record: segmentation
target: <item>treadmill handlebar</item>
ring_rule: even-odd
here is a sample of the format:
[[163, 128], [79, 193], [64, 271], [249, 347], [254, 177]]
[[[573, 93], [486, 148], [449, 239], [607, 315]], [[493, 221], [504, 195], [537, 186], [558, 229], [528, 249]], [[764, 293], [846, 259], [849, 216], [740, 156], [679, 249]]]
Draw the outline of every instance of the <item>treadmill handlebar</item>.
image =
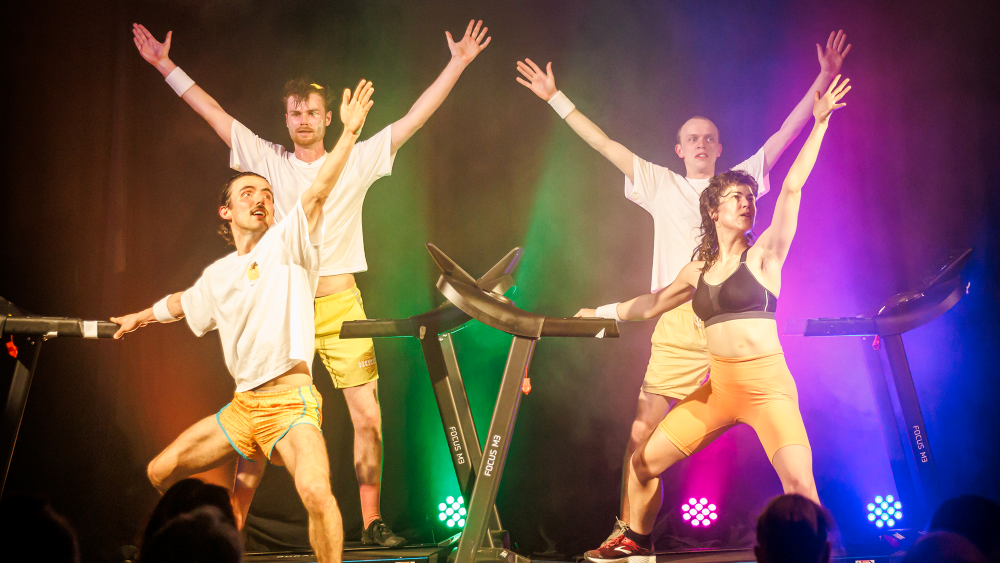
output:
[[594, 337], [598, 338], [611, 337], [619, 337], [618, 325], [614, 319], [594, 318], [577, 318], [545, 317], [541, 337]]
[[7, 317], [0, 319], [0, 334], [5, 335], [21, 334], [25, 335], [40, 335], [48, 337], [106, 338], [112, 338], [121, 326], [113, 322], [105, 321], [90, 321], [78, 319], [47, 317]]

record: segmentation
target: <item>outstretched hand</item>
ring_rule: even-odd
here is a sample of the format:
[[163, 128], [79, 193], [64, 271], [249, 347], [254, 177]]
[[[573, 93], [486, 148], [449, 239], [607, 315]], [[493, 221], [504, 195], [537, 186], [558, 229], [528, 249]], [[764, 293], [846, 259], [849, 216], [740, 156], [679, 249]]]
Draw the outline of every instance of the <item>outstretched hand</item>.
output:
[[172, 37], [172, 31], [168, 31], [163, 43], [157, 41], [149, 31], [141, 24], [134, 23], [133, 28], [134, 42], [140, 54], [146, 61], [155, 66], [161, 61], [168, 58], [169, 51]]
[[837, 75], [832, 82], [823, 96], [817, 90], [814, 94], [814, 103], [813, 114], [817, 123], [827, 123], [831, 113], [836, 110], [846, 106], [846, 103], [839, 103], [842, 98], [851, 90], [851, 86], [848, 86], [849, 78], [838, 84], [841, 76]]
[[517, 61], [517, 71], [526, 78], [516, 77], [518, 82], [528, 88], [543, 100], [548, 101], [557, 91], [554, 81], [554, 77], [551, 66], [551, 62], [547, 63], [545, 73], [533, 62], [529, 58], [524, 61]]
[[120, 325], [120, 327], [113, 336], [114, 339], [121, 339], [125, 333], [131, 332], [147, 324], [147, 322], [140, 320], [142, 313], [135, 313], [121, 317], [112, 317], [110, 320], [115, 323]]
[[573, 317], [580, 318], [592, 318], [596, 317], [596, 309], [589, 309], [585, 308], [579, 310]]
[[359, 134], [361, 129], [364, 124], [366, 117], [374, 102], [370, 99], [374, 91], [372, 82], [362, 79], [354, 91], [352, 95], [350, 90], [345, 88], [340, 111], [341, 118], [346, 130], [354, 134]]
[[825, 50], [818, 44], [816, 43], [818, 58], [821, 68], [821, 72], [826, 74], [827, 76], [839, 74], [844, 60], [851, 48], [851, 44], [846, 44], [846, 34], [841, 30], [831, 33], [828, 39]]
[[449, 49], [452, 55], [452, 59], [467, 65], [490, 43], [491, 37], [486, 36], [488, 28], [482, 26], [482, 20], [477, 21], [473, 20], [468, 24], [464, 37], [458, 42], [455, 42], [450, 32], [446, 30], [446, 36]]

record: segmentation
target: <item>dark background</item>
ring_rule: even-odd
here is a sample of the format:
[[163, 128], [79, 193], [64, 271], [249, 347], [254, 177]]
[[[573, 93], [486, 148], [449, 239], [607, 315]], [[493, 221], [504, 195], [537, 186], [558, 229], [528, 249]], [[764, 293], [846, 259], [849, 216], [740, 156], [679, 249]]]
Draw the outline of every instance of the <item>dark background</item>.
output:
[[[677, 127], [693, 114], [707, 115], [720, 126], [724, 167], [750, 156], [778, 127], [819, 71], [814, 49], [833, 29], [845, 29], [853, 46], [843, 70], [855, 86], [834, 120], [805, 196], [796, 244], [785, 269], [778, 320], [862, 313], [915, 283], [936, 257], [957, 246], [977, 248], [966, 273], [972, 290], [953, 310], [905, 339], [946, 496], [974, 492], [1000, 501], [996, 467], [998, 303], [998, 43], [990, 3], [884, 2], [387, 2], [121, 1], [17, 4], [3, 17], [4, 216], [0, 295], [35, 313], [101, 319], [145, 308], [167, 293], [184, 289], [226, 248], [216, 235], [215, 195], [229, 174], [227, 148], [135, 52], [129, 25], [141, 21], [159, 38], [174, 30], [171, 57], [237, 118], [267, 139], [288, 143], [279, 95], [285, 80], [303, 74], [338, 88], [373, 79], [377, 92], [364, 137], [399, 119], [449, 60], [443, 31], [459, 35], [470, 18], [484, 18], [494, 41], [469, 67], [443, 106], [398, 154], [392, 175], [374, 184], [363, 211], [369, 272], [358, 276], [370, 318], [412, 315], [441, 301], [423, 244], [432, 240], [476, 276], [517, 245], [526, 248], [515, 300], [523, 308], [557, 316], [648, 291], [653, 224], [646, 213], [622, 197], [622, 175], [572, 133], [544, 103], [514, 81], [517, 58], [553, 61], [558, 85], [596, 124], [644, 158], [682, 171], [672, 148]], [[186, 427], [225, 405], [233, 389], [215, 334], [198, 340], [182, 324], [149, 327], [119, 342], [52, 341], [44, 345], [8, 480], [10, 493], [43, 492], [77, 528], [88, 561], [136, 538], [157, 496], [143, 474], [147, 462]], [[576, 554], [597, 544], [608, 533], [617, 509], [621, 457], [648, 353], [652, 322], [627, 324], [618, 342], [542, 341], [532, 364], [534, 391], [523, 402], [498, 503], [504, 522], [525, 553]], [[872, 536], [863, 508], [875, 495], [895, 492], [857, 340], [784, 337], [786, 356], [798, 382], [821, 497], [849, 542]], [[447, 534], [436, 522], [436, 504], [458, 490], [416, 342], [394, 340], [377, 342], [385, 434], [383, 515], [394, 528], [416, 538]], [[740, 427], [665, 475], [665, 502], [656, 545], [743, 546], [751, 542], [752, 518], [781, 487], [751, 430]], [[481, 436], [488, 422], [509, 339], [479, 325], [460, 331], [455, 340]], [[359, 536], [360, 516], [352, 465], [350, 426], [341, 394], [317, 371], [326, 402], [325, 429], [348, 540]], [[254, 506], [255, 518], [273, 520], [294, 500], [284, 469], [272, 468]], [[707, 495], [720, 506], [720, 523], [709, 530], [692, 530], [676, 517], [683, 498]], [[801, 137], [771, 171], [775, 191], [802, 142]], [[762, 200], [758, 233], [770, 222], [773, 197]], [[289, 544], [305, 541], [301, 528], [276, 531]], [[205, 477], [225, 483], [224, 470]]]

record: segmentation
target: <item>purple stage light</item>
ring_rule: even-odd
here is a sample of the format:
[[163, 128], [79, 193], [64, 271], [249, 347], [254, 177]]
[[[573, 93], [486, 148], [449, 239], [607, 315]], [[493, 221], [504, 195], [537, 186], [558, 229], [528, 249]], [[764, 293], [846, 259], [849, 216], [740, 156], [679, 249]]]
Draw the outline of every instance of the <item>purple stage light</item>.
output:
[[713, 503], [709, 503], [708, 499], [704, 497], [699, 499], [692, 497], [686, 503], [681, 506], [681, 515], [683, 520], [690, 523], [694, 527], [707, 527], [718, 519], [717, 511], [717, 506]]

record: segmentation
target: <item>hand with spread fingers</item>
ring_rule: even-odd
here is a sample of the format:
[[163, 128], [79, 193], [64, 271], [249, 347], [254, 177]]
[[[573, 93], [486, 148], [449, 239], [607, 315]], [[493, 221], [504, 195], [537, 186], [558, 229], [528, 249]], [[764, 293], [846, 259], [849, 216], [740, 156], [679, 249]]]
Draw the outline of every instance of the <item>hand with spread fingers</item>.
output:
[[491, 37], [486, 36], [488, 29], [487, 27], [482, 27], [482, 20], [477, 21], [473, 20], [468, 24], [464, 37], [459, 42], [455, 42], [450, 32], [446, 31], [446, 36], [449, 49], [452, 54], [452, 59], [467, 65], [490, 43]]
[[350, 89], [344, 89], [340, 113], [342, 122], [345, 126], [345, 129], [356, 135], [359, 134], [368, 113], [374, 103], [371, 99], [374, 90], [372, 82], [362, 79], [354, 91], [352, 96]]
[[157, 41], [144, 25], [135, 23], [133, 27], [134, 42], [141, 56], [153, 66], [157, 66], [162, 62], [168, 60], [172, 37], [172, 31], [167, 32], [164, 42]]
[[828, 39], [825, 50], [818, 44], [816, 44], [818, 57], [821, 68], [821, 72], [829, 76], [839, 74], [844, 60], [851, 48], [851, 44], [846, 44], [847, 38], [843, 30], [831, 33]]
[[814, 94], [814, 103], [813, 114], [817, 123], [827, 124], [831, 113], [836, 110], [846, 106], [846, 103], [839, 103], [842, 98], [851, 90], [851, 86], [848, 86], [849, 79], [845, 79], [840, 83], [841, 76], [837, 75], [828, 88], [824, 95], [820, 97], [820, 92], [816, 91]]
[[592, 318], [597, 316], [595, 309], [589, 309], [585, 308], [579, 310], [573, 317], [580, 318]]
[[555, 85], [552, 70], [551, 62], [547, 63], [545, 73], [530, 59], [525, 59], [525, 62], [517, 61], [517, 70], [525, 78], [515, 77], [518, 82], [528, 88], [543, 100], [548, 101], [558, 91]]

